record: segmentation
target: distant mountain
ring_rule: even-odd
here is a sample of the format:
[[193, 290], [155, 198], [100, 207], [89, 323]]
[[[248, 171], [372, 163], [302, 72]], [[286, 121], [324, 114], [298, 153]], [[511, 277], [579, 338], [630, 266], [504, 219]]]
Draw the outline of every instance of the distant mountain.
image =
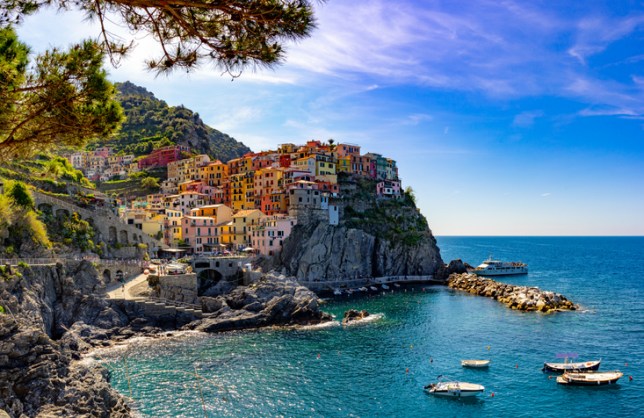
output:
[[159, 147], [176, 144], [189, 146], [196, 154], [207, 154], [211, 157], [225, 162], [231, 159], [239, 157], [250, 151], [248, 147], [228, 135], [223, 133], [204, 124], [198, 114], [183, 106], [171, 107], [165, 102], [156, 98], [153, 93], [128, 81], [124, 83], [115, 83], [118, 90], [118, 99], [123, 107], [126, 118], [119, 133], [113, 138], [96, 142], [94, 146], [110, 146], [117, 152], [122, 151], [127, 154], [144, 155]]

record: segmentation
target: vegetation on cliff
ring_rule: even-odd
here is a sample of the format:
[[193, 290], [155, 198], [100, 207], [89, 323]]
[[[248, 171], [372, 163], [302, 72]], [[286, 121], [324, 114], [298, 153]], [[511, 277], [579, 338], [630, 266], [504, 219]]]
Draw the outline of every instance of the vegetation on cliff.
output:
[[415, 206], [412, 193], [407, 193], [400, 199], [389, 199], [376, 196], [376, 181], [359, 176], [340, 174], [338, 180], [340, 187], [340, 197], [332, 199], [330, 203], [340, 208], [340, 225], [331, 225], [324, 219], [311, 219], [298, 223], [284, 243], [283, 249], [272, 266], [300, 279], [312, 282], [337, 282], [335, 286], [346, 285], [346, 280], [359, 280], [372, 277], [395, 276], [433, 276], [443, 265], [438, 247], [425, 219]]
[[188, 146], [196, 153], [207, 154], [212, 157], [224, 161], [239, 157], [251, 150], [243, 144], [225, 134], [204, 124], [199, 115], [191, 110], [183, 106], [170, 106], [165, 102], [156, 98], [153, 93], [130, 82], [116, 84], [119, 93], [117, 97], [123, 108], [126, 117], [119, 132], [115, 137], [100, 140], [91, 147], [110, 146], [116, 153], [120, 152], [137, 156], [147, 155], [155, 149], [176, 144]]
[[5, 181], [4, 186], [4, 193], [0, 195], [0, 255], [10, 256], [43, 251], [49, 249], [52, 245], [47, 234], [47, 229], [36, 213], [32, 196], [24, 183], [15, 181]]
[[337, 202], [342, 209], [341, 216], [342, 221], [346, 227], [360, 229], [374, 236], [380, 237], [394, 243], [399, 243], [406, 246], [417, 246], [425, 239], [430, 239], [435, 243], [427, 222], [415, 205], [415, 198], [411, 189], [407, 189], [400, 199], [388, 199], [378, 198], [375, 192], [377, 181], [361, 176], [351, 176], [344, 173], [337, 177], [342, 191], [341, 198]]

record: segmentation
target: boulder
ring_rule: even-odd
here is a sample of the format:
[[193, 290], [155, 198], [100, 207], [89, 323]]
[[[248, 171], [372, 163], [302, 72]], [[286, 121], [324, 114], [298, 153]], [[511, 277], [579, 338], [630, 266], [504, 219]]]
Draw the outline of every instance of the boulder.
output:
[[365, 310], [358, 311], [353, 309], [349, 309], [351, 310], [346, 311], [343, 316], [342, 323], [344, 325], [354, 321], [360, 320], [365, 318], [369, 316], [371, 314]]

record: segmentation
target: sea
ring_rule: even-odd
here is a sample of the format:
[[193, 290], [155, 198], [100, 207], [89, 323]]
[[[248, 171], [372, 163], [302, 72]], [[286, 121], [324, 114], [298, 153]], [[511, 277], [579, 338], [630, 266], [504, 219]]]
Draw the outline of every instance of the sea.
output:
[[[529, 275], [503, 277], [500, 281], [560, 292], [582, 307], [578, 311], [549, 314], [516, 312], [489, 298], [475, 296], [438, 285], [393, 288], [367, 296], [341, 296], [327, 302], [323, 309], [335, 315], [338, 321], [330, 326], [307, 329], [278, 329], [222, 333], [209, 335], [188, 333], [165, 339], [144, 340], [95, 356], [111, 373], [111, 384], [129, 399], [139, 417], [602, 417], [643, 417], [644, 409], [644, 237], [436, 237], [444, 260], [459, 259], [476, 266], [489, 256], [506, 261], [523, 261], [529, 265]], [[562, 361], [566, 355], [579, 361], [602, 359], [600, 370], [620, 370], [625, 374], [617, 384], [597, 387], [570, 387], [557, 384], [554, 375], [542, 372], [543, 362]], [[474, 400], [433, 397], [422, 388], [440, 377], [485, 385], [485, 392]], [[339, 320], [347, 309], [364, 309], [374, 315], [371, 321], [347, 327], [339, 326]], [[459, 364], [461, 359], [490, 359], [489, 369], [465, 369]]]

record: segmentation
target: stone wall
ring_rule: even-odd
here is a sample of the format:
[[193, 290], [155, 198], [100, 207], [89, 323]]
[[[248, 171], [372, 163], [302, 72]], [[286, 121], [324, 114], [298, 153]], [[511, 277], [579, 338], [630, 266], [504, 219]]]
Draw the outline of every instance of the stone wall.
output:
[[172, 300], [174, 301], [192, 304], [199, 304], [198, 293], [197, 275], [193, 273], [189, 274], [177, 275], [168, 275], [159, 277], [159, 298]]

